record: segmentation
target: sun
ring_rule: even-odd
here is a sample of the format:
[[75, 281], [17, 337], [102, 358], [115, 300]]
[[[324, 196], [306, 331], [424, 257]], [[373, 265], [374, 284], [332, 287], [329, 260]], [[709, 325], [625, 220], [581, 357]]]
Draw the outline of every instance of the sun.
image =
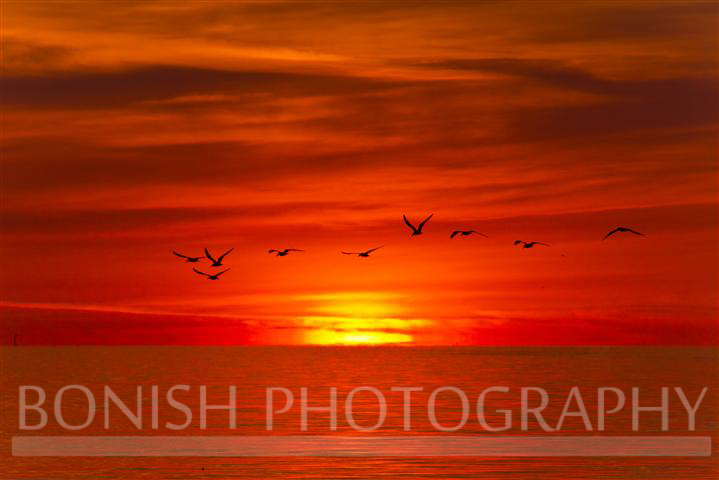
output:
[[424, 322], [420, 320], [400, 317], [401, 309], [389, 294], [374, 292], [344, 292], [314, 296], [313, 315], [303, 317], [303, 324], [307, 329], [304, 338], [304, 344], [323, 345], [359, 345], [404, 344], [413, 343], [412, 329]]
[[308, 332], [305, 336], [305, 343], [315, 345], [373, 345], [388, 344], [413, 343], [413, 337], [409, 334], [390, 332], [364, 331], [358, 330], [357, 331], [345, 332], [334, 330], [321, 329]]

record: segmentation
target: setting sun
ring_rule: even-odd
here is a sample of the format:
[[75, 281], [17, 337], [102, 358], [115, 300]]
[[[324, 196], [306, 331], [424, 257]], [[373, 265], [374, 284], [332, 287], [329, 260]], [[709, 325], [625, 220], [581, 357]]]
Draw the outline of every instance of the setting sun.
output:
[[305, 344], [322, 345], [373, 345], [386, 344], [411, 343], [413, 339], [411, 335], [399, 333], [375, 332], [362, 331], [344, 332], [339, 332], [335, 330], [311, 330], [305, 337]]
[[307, 298], [312, 304], [311, 309], [314, 314], [303, 318], [303, 324], [307, 331], [304, 337], [304, 344], [339, 344], [343, 345], [362, 344], [408, 343], [413, 342], [413, 336], [409, 333], [411, 329], [425, 325], [426, 321], [419, 319], [405, 318], [399, 316], [404, 310], [393, 295], [377, 292], [343, 292], [311, 296]]

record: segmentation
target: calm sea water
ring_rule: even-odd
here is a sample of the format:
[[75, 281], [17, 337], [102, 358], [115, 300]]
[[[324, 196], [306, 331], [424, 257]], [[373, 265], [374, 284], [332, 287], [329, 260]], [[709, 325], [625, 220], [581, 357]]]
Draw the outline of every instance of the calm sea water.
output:
[[[719, 349], [634, 347], [512, 348], [461, 347], [425, 348], [383, 347], [8, 347], [1, 349], [2, 411], [2, 478], [502, 478], [716, 478], [719, 467], [717, 448], [719, 425]], [[485, 407], [489, 425], [502, 425], [503, 417], [496, 409], [513, 410], [513, 427], [500, 435], [696, 435], [712, 437], [712, 455], [707, 457], [341, 457], [134, 457], [12, 457], [12, 436], [83, 435], [450, 435], [499, 435], [483, 429], [476, 418], [476, 397], [489, 386], [506, 386], [510, 392], [488, 395]], [[549, 425], [555, 427], [571, 388], [578, 387], [594, 429], [589, 433], [580, 417], [566, 417], [561, 432], [544, 433], [536, 421], [530, 421], [529, 432], [520, 430], [520, 387], [541, 387], [549, 393], [549, 404], [543, 414]], [[51, 413], [56, 391], [69, 384], [87, 386], [98, 401], [96, 417], [87, 428], [75, 433], [62, 429]], [[379, 389], [387, 399], [387, 417], [383, 426], [371, 434], [356, 432], [345, 419], [344, 403], [349, 391], [362, 385]], [[470, 415], [466, 425], [456, 433], [439, 432], [431, 425], [426, 404], [433, 389], [445, 386], [458, 387], [469, 397]], [[40, 385], [48, 395], [44, 405], [50, 414], [47, 426], [38, 432], [19, 430], [19, 385]], [[109, 408], [110, 428], [104, 429], [103, 387], [107, 385], [134, 411], [137, 386], [143, 386], [142, 429], [138, 430], [113, 404]], [[201, 384], [208, 387], [208, 404], [227, 404], [230, 384], [237, 387], [237, 428], [229, 431], [227, 411], [209, 412], [207, 430], [200, 429], [199, 408]], [[310, 406], [328, 406], [330, 387], [338, 387], [338, 431], [329, 430], [329, 412], [309, 412], [307, 432], [300, 431], [299, 388], [307, 387]], [[639, 388], [641, 406], [658, 406], [661, 402], [661, 387], [669, 387], [669, 432], [662, 432], [659, 412], [641, 413], [639, 432], [632, 432], [631, 387]], [[597, 432], [597, 388], [617, 387], [627, 395], [627, 404], [616, 414], [608, 415], [604, 432]], [[266, 387], [284, 387], [295, 393], [296, 403], [287, 413], [276, 415], [273, 432], [266, 432]], [[64, 394], [61, 411], [67, 424], [82, 424], [87, 416], [87, 399], [75, 389]], [[372, 426], [378, 420], [378, 404], [375, 395], [364, 391], [354, 397], [354, 418], [359, 425]], [[437, 421], [446, 426], [457, 424], [463, 414], [458, 396], [449, 392], [437, 396]], [[189, 427], [177, 433], [163, 427], [166, 421], [182, 425], [186, 416], [166, 403], [164, 395], [171, 386], [188, 384], [190, 391], [176, 393], [175, 398], [196, 413]], [[687, 430], [687, 414], [673, 388], [681, 386], [692, 404], [705, 386], [709, 388], [696, 414], [696, 430]], [[421, 392], [412, 393], [411, 432], [403, 432], [403, 397], [391, 387], [423, 387]], [[159, 386], [159, 430], [151, 429], [150, 386]], [[30, 411], [27, 422], [35, 424], [40, 417]], [[275, 408], [282, 408], [285, 399], [279, 396]], [[614, 405], [614, 397], [607, 394], [609, 409]], [[28, 403], [36, 402], [34, 393]]]

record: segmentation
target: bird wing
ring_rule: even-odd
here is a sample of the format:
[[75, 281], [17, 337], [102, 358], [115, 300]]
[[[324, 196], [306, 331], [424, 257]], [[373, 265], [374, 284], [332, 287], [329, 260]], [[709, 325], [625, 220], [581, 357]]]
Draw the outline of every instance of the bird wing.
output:
[[604, 240], [615, 233], [619, 232], [619, 228], [615, 228], [615, 229], [606, 234], [604, 238], [602, 239]]
[[207, 274], [198, 270], [195, 268], [193, 268], [193, 272], [194, 271], [198, 274], [209, 277], [210, 275]]
[[212, 261], [214, 263], [218, 262], [212, 257], [207, 248], [204, 249], [204, 250], [206, 257]]
[[346, 252], [342, 251], [341, 253], [347, 255], [356, 255], [360, 252]]
[[450, 236], [450, 238], [454, 238], [457, 234], [462, 233], [459, 231], [454, 231]]
[[642, 236], [645, 236], [645, 234], [641, 233], [631, 229], [627, 228], [626, 227], [626, 231]]
[[172, 252], [172, 253], [179, 257], [184, 258], [190, 258], [190, 257], [183, 255], [175, 251]]
[[227, 269], [214, 275], [216, 277], [218, 277], [226, 272], [230, 270], [230, 268]]
[[277, 252], [279, 251], [275, 249], [271, 249], [267, 251], [269, 252], [267, 253], [272, 253]]
[[218, 261], [221, 262], [224, 257], [234, 250], [234, 247], [232, 248], [223, 254], [218, 258]]
[[416, 232], [417, 230], [409, 221], [405, 215], [403, 215], [404, 222], [414, 231]]
[[421, 230], [426, 223], [433, 217], [433, 214], [430, 214], [425, 220], [420, 223], [418, 229]]
[[517, 241], [514, 241], [513, 245], [515, 245], [515, 246], [520, 244], [524, 244], [526, 242], [519, 240], [515, 240]]
[[380, 246], [369, 250], [365, 252], [362, 253], [368, 254], [373, 252], [381, 248], [383, 248], [383, 246]]

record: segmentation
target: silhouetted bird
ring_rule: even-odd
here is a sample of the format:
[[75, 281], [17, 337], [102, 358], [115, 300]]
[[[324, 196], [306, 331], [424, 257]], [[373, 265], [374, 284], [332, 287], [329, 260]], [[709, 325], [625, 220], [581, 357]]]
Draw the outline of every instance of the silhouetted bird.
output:
[[472, 230], [463, 231], [461, 230], [455, 230], [450, 236], [451, 240], [452, 239], [457, 235], [468, 236], [474, 233], [482, 236], [487, 237], [487, 235], [483, 234], [483, 233]]
[[405, 215], [403, 215], [404, 222], [408, 225], [407, 226], [413, 230], [412, 236], [419, 235], [423, 233], [422, 230], [425, 224], [432, 218], [433, 214], [431, 214], [423, 221], [419, 224], [419, 226], [415, 228], [409, 221]]
[[284, 256], [288, 255], [289, 252], [294, 251], [298, 252], [302, 252], [305, 250], [290, 248], [288, 248], [283, 250], [271, 249], [267, 252], [270, 253], [276, 253], [276, 256]]
[[198, 257], [191, 257], [184, 255], [181, 254], [173, 250], [173, 254], [181, 258], [187, 259], [184, 261], [191, 263], [196, 263], [200, 261], [203, 257], [202, 256]]
[[644, 236], [644, 234], [631, 229], [626, 227], [618, 227], [608, 233], [603, 239], [604, 240], [605, 240], [612, 235], [616, 233], [621, 233], [625, 232], [632, 233], [637, 235]]
[[218, 280], [220, 275], [221, 275], [230, 270], [229, 268], [221, 272], [214, 274], [208, 274], [200, 271], [195, 268], [193, 268], [194, 271], [199, 274], [208, 277], [208, 280]]
[[233, 251], [233, 248], [232, 248], [220, 256], [216, 259], [212, 257], [207, 248], [204, 249], [206, 257], [213, 262], [211, 265], [213, 267], [219, 267], [223, 265], [222, 262], [223, 258], [231, 252]]
[[342, 251], [341, 253], [347, 255], [357, 255], [360, 257], [369, 257], [371, 253], [383, 247], [384, 246], [380, 246], [363, 252], [346, 252]]
[[545, 243], [533, 241], [534, 242], [525, 242], [521, 240], [516, 240], [514, 243], [515, 246], [522, 244], [524, 249], [532, 248], [536, 245], [550, 246], [551, 245]]

